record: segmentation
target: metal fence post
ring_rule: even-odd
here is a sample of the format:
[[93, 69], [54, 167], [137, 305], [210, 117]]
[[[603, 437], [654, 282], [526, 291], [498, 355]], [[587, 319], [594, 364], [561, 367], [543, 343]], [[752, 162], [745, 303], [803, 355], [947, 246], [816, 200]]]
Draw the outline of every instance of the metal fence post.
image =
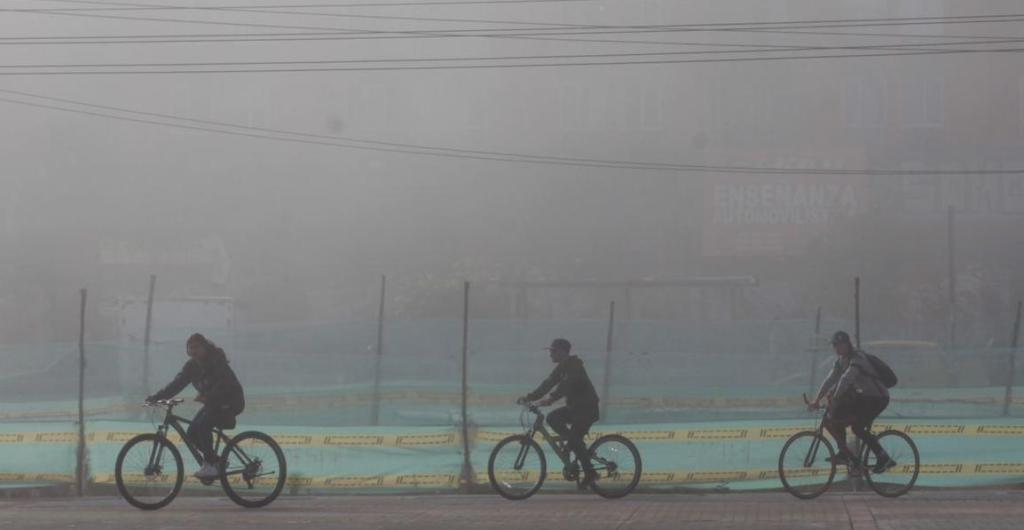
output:
[[615, 301], [610, 302], [609, 316], [606, 340], [606, 352], [604, 363], [604, 378], [601, 399], [601, 418], [606, 420], [610, 391], [611, 360], [613, 348], [615, 317]]
[[475, 480], [475, 476], [470, 459], [470, 433], [468, 421], [468, 339], [469, 317], [469, 298], [470, 282], [466, 281], [464, 285], [464, 298], [463, 302], [461, 372], [461, 412], [463, 456], [463, 461], [460, 479], [460, 491], [469, 492]]
[[83, 288], [80, 292], [81, 301], [80, 306], [79, 360], [78, 416], [78, 441], [76, 455], [76, 466], [75, 475], [77, 496], [82, 497], [85, 491], [86, 473], [86, 445], [84, 417], [84, 391], [85, 369], [85, 348], [84, 344], [85, 326], [85, 314], [87, 295], [87, 290]]
[[1022, 301], [1018, 301], [1010, 348], [1009, 355], [1009, 369], [1008, 380], [1005, 394], [1003, 415], [1008, 417], [1012, 401], [1012, 390], [1015, 383], [1016, 357], [1016, 352], [1018, 344], [1021, 324], [1022, 312]]
[[810, 354], [809, 395], [814, 395], [814, 390], [817, 378], [816, 369], [818, 349], [818, 337], [820, 336], [821, 328], [821, 307], [819, 306], [816, 312], [814, 332], [809, 349]]
[[147, 394], [150, 393], [149, 381], [150, 369], [150, 349], [151, 337], [152, 317], [155, 289], [156, 275], [150, 275], [150, 279], [148, 295], [144, 335], [143, 370], [143, 387]]
[[861, 344], [861, 328], [860, 305], [860, 289], [861, 281], [859, 276], [855, 277], [854, 286], [855, 294], [854, 292], [855, 315], [855, 334], [854, 339], [856, 347], [860, 350]]
[[379, 425], [380, 403], [381, 368], [383, 349], [383, 337], [384, 315], [386, 288], [386, 276], [382, 276], [381, 280], [376, 342], [374, 377], [372, 405], [371, 420], [371, 424], [375, 426]]

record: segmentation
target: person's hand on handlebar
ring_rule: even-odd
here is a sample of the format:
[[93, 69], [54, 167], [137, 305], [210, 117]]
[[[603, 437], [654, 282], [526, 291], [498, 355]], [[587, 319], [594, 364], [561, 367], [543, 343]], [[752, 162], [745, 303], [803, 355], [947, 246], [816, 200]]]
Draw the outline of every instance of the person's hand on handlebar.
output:
[[144, 401], [147, 404], [152, 404], [156, 402], [155, 396], [151, 395], [145, 398]]
[[823, 408], [827, 408], [831, 406], [831, 402], [832, 400], [831, 396], [824, 396], [825, 402], [826, 403], [822, 404], [822, 398], [816, 399], [812, 402], [808, 403], [808, 410], [812, 411], [819, 410]]
[[524, 396], [516, 399], [516, 404], [519, 405], [525, 405], [531, 402]]

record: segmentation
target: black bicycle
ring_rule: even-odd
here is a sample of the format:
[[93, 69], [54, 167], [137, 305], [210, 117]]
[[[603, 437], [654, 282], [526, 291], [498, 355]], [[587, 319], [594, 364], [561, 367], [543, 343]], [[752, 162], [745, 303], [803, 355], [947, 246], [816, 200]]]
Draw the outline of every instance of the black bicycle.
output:
[[[536, 405], [527, 404], [521, 415], [521, 423], [525, 430], [524, 434], [510, 436], [500, 441], [492, 451], [488, 465], [489, 480], [495, 491], [506, 499], [523, 500], [535, 494], [541, 487], [546, 479], [547, 467], [546, 458], [542, 449], [535, 439], [535, 434], [540, 434], [563, 463], [562, 474], [566, 481], [574, 482], [579, 486], [584, 477], [576, 458], [570, 458], [571, 451], [563, 438], [551, 435], [544, 425], [545, 416]], [[641, 479], [642, 469], [641, 457], [635, 445], [623, 435], [611, 434], [599, 437], [589, 448], [591, 462], [599, 477], [590, 486], [593, 491], [604, 498], [622, 498], [635, 489]], [[534, 414], [535, 418], [531, 425], [528, 421], [528, 413]]]
[[[181, 453], [167, 437], [172, 426], [200, 466], [203, 462], [203, 456], [188, 437], [183, 426], [192, 422], [173, 414], [173, 408], [185, 400], [180, 399], [160, 400], [146, 405], [166, 408], [165, 418], [155, 434], [142, 434], [134, 437], [125, 444], [117, 456], [115, 474], [117, 488], [127, 502], [140, 509], [153, 510], [167, 506], [179, 493], [185, 480]], [[281, 493], [286, 481], [286, 463], [284, 455], [278, 444], [267, 434], [255, 431], [247, 431], [230, 438], [220, 427], [214, 427], [215, 451], [220, 450], [219, 480], [225, 492], [231, 500], [243, 507], [256, 508], [268, 505]], [[200, 481], [204, 485], [211, 485], [217, 479], [205, 479]]]
[[[798, 432], [789, 438], [781, 451], [778, 467], [779, 477], [786, 491], [799, 499], [814, 499], [829, 489], [834, 480], [837, 470], [835, 459], [836, 453], [828, 439], [824, 436], [826, 412], [816, 430]], [[877, 462], [877, 457], [865, 443], [859, 453], [859, 462], [848, 464], [847, 469], [850, 477], [862, 477], [875, 492], [885, 497], [898, 497], [910, 491], [916, 482], [920, 471], [920, 456], [915, 443], [907, 434], [894, 430], [887, 430], [877, 435], [879, 444], [897, 464], [882, 474], [873, 474], [872, 469]], [[804, 394], [804, 403], [810, 403]]]

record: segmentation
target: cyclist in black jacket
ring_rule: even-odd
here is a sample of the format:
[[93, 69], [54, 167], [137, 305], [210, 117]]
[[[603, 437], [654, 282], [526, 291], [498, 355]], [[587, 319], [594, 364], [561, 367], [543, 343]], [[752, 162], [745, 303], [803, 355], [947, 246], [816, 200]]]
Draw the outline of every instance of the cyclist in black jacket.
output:
[[[584, 489], [598, 478], [591, 461], [584, 439], [590, 428], [599, 418], [598, 396], [580, 358], [570, 354], [571, 344], [567, 339], [555, 339], [548, 349], [552, 360], [557, 366], [536, 390], [519, 399], [519, 403], [535, 401], [537, 406], [547, 406], [564, 397], [567, 405], [555, 410], [547, 416], [548, 422], [554, 431], [566, 440], [569, 448], [575, 453], [584, 473], [584, 479], [580, 485]], [[545, 399], [536, 401], [548, 393], [551, 394]]]
[[213, 427], [230, 428], [235, 427], [235, 418], [244, 410], [245, 404], [243, 388], [228, 363], [225, 352], [201, 334], [195, 333], [186, 342], [186, 353], [190, 358], [182, 369], [166, 387], [145, 399], [149, 402], [172, 398], [191, 383], [199, 393], [195, 400], [204, 404], [194, 418], [187, 431], [189, 437], [202, 452], [205, 462], [195, 476], [201, 479], [212, 479], [219, 476], [218, 458], [213, 449]]

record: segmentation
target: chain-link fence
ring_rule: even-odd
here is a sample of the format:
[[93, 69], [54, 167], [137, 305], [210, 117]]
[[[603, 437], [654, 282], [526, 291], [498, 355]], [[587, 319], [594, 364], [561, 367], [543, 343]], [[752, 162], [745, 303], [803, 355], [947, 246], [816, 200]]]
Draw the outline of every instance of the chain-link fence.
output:
[[[537, 386], [553, 367], [544, 348], [556, 336], [570, 339], [602, 398], [602, 417], [594, 432], [629, 432], [640, 444], [645, 458], [646, 486], [776, 487], [777, 483], [765, 476], [777, 455], [778, 435], [810, 424], [800, 394], [814, 392], [835, 361], [822, 330], [853, 329], [853, 322], [830, 319], [695, 322], [621, 319], [555, 320], [473, 318], [471, 296], [467, 318], [301, 323], [200, 330], [155, 329], [146, 361], [140, 341], [85, 342], [83, 407], [87, 436], [83, 473], [98, 491], [109, 480], [116, 452], [130, 434], [154, 430], [159, 417], [142, 405], [142, 398], [171, 380], [185, 361], [184, 340], [191, 332], [202, 331], [224, 348], [245, 389], [247, 405], [238, 429], [259, 428], [281, 439], [289, 459], [291, 491], [354, 489], [457, 489], [485, 482], [486, 457], [498, 434], [516, 431], [522, 410], [513, 402]], [[922, 484], [971, 484], [1015, 480], [1024, 474], [1024, 454], [1013, 448], [1024, 430], [1024, 370], [1011, 347], [982, 346], [950, 350], [927, 341], [893, 340], [872, 330], [861, 345], [889, 362], [901, 379], [883, 419], [927, 437], [922, 443], [923, 462], [957, 467], [963, 472], [925, 475]], [[79, 344], [3, 346], [0, 382], [0, 481], [37, 482], [72, 481], [78, 463]], [[972, 447], [970, 453], [999, 461], [967, 462], [955, 447]], [[196, 412], [198, 404], [188, 403], [179, 410], [184, 416]], [[999, 471], [968, 473], [974, 463]], [[869, 323], [866, 331], [883, 328]]]

